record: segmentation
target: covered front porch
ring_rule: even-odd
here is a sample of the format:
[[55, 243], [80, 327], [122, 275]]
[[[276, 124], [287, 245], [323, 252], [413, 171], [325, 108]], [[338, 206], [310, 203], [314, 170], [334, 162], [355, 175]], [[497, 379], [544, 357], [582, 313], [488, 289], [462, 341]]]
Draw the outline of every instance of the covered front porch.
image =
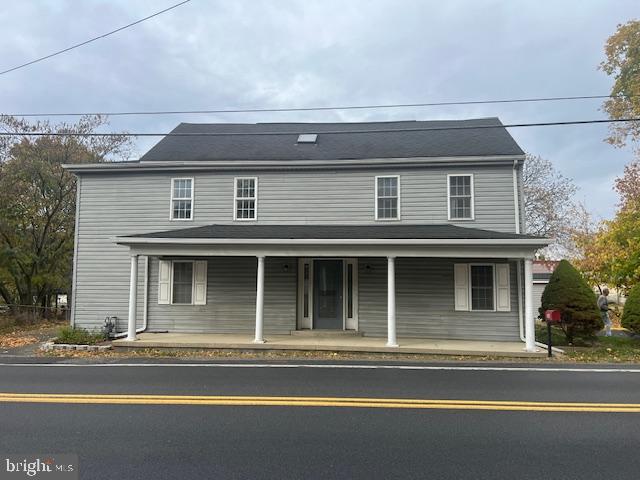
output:
[[[246, 335], [252, 330], [251, 345], [269, 344], [263, 348], [312, 349], [306, 347], [354, 348], [440, 350], [443, 340], [463, 342], [447, 350], [455, 351], [459, 347], [484, 352], [489, 348], [496, 351], [525, 343], [527, 352], [535, 352], [532, 294], [532, 260], [535, 249], [546, 243], [543, 239], [462, 227], [430, 225], [345, 227], [303, 226], [210, 226], [117, 238], [117, 243], [130, 247], [131, 273], [127, 342], [157, 342], [159, 333], [146, 333], [149, 309], [153, 309], [151, 319], [163, 317], [165, 338], [212, 345], [248, 345]], [[329, 343], [320, 337], [310, 337], [303, 342], [296, 336], [282, 334], [298, 330], [322, 330], [358, 331], [366, 337], [333, 338]], [[140, 328], [139, 258], [155, 261], [151, 282], [152, 300], [147, 299], [149, 275], [147, 267], [142, 312], [145, 320]], [[187, 292], [180, 275], [192, 279]], [[202, 327], [210, 318], [215, 322], [216, 328]], [[206, 335], [216, 335], [205, 342]], [[479, 344], [464, 343], [485, 340]]]
[[366, 337], [354, 335], [267, 335], [265, 343], [255, 344], [253, 336], [244, 334], [140, 333], [134, 341], [124, 339], [113, 341], [115, 348], [156, 349], [210, 349], [246, 351], [250, 350], [265, 351], [271, 350], [298, 351], [380, 353], [390, 353], [436, 355], [529, 357], [544, 357], [547, 353], [543, 350], [530, 352], [523, 348], [522, 342], [457, 340], [412, 338], [402, 337], [397, 338], [398, 346], [389, 347], [385, 338]]

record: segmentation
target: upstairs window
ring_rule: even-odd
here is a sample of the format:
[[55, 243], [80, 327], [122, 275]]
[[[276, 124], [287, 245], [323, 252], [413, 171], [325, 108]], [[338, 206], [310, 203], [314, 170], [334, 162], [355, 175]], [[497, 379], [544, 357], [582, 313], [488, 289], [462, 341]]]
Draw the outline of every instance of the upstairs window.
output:
[[246, 178], [235, 178], [234, 203], [234, 220], [255, 220], [257, 216], [257, 177], [248, 177]]
[[474, 214], [473, 181], [473, 177], [470, 173], [463, 175], [448, 175], [448, 207], [449, 211], [448, 216], [449, 220], [474, 220]]
[[171, 220], [192, 220], [193, 216], [193, 178], [172, 178], [171, 197]]
[[376, 195], [375, 216], [376, 220], [399, 220], [400, 216], [400, 193], [399, 176], [378, 176], [376, 179]]

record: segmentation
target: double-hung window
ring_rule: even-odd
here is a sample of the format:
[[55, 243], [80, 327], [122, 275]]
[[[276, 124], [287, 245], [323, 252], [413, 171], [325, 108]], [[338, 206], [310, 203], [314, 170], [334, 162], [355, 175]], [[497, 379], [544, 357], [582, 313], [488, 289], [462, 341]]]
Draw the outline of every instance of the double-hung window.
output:
[[194, 191], [193, 184], [193, 178], [173, 178], [171, 186], [171, 207], [170, 220], [193, 220], [193, 195]]
[[399, 176], [377, 176], [375, 179], [376, 198], [375, 207], [375, 220], [400, 220], [400, 181]]
[[172, 304], [191, 304], [193, 295], [193, 262], [189, 261], [180, 262], [176, 260], [173, 264]]
[[170, 260], [160, 259], [158, 263], [158, 304], [189, 305], [205, 305], [207, 298], [207, 260]]
[[471, 294], [471, 310], [494, 310], [494, 265], [471, 265], [470, 270], [471, 282], [470, 280]]
[[449, 220], [474, 220], [474, 215], [473, 179], [473, 175], [469, 174], [460, 175], [448, 175], [448, 216]]
[[455, 311], [490, 311], [507, 312], [511, 310], [511, 276], [509, 263], [489, 263], [485, 264], [465, 263], [456, 263], [454, 267], [454, 295]]
[[234, 220], [256, 220], [257, 216], [257, 178], [255, 177], [234, 178]]

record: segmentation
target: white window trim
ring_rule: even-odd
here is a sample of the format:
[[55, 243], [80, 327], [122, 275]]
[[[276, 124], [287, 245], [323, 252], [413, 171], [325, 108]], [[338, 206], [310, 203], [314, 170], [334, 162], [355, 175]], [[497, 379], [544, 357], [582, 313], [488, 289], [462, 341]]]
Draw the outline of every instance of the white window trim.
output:
[[[399, 175], [382, 175], [378, 176], [375, 176], [374, 185], [374, 192], [375, 200], [374, 204], [375, 214], [375, 220], [381, 222], [392, 221], [399, 221], [401, 218], [401, 184]], [[379, 218], [378, 213], [378, 180], [382, 178], [397, 178], [397, 216], [394, 218]]]
[[[201, 304], [195, 304], [196, 298], [196, 260], [170, 260], [169, 279], [169, 305], [186, 306], [196, 306]], [[178, 303], [174, 302], [174, 265], [177, 263], [188, 263], [192, 264], [192, 288], [191, 303]], [[206, 296], [206, 289], [205, 291], [205, 298]], [[208, 279], [205, 281], [208, 282]]]
[[[258, 217], [258, 177], [234, 177], [233, 182], [233, 220], [245, 222], [246, 221], [257, 221]], [[237, 218], [237, 200], [254, 200], [254, 218]], [[237, 184], [238, 180], [254, 180], [254, 197], [247, 197], [237, 198]]]
[[[474, 174], [468, 173], [466, 174], [447, 174], [446, 186], [447, 204], [447, 217], [449, 221], [475, 221], [475, 201], [474, 178]], [[450, 179], [453, 177], [470, 177], [471, 208], [471, 216], [467, 218], [453, 218], [451, 215], [451, 208]]]
[[[178, 177], [174, 178], [171, 178], [171, 182], [170, 187], [171, 187], [170, 200], [170, 215], [169, 217], [170, 221], [193, 221], [194, 215], [194, 210], [195, 204], [194, 200], [195, 182], [194, 177]], [[174, 200], [191, 200], [191, 213], [190, 218], [174, 218], [173, 213], [173, 206]], [[191, 198], [183, 197], [178, 198], [174, 197], [174, 183], [179, 180], [191, 180]]]
[[[478, 312], [497, 312], [497, 301], [496, 270], [496, 263], [469, 263], [468, 276], [469, 274], [468, 292], [469, 296], [468, 299], [469, 311]], [[493, 299], [493, 309], [474, 309], [472, 301], [472, 276], [471, 272], [473, 266], [488, 266], [492, 267]]]
[[[345, 258], [343, 262], [343, 308], [344, 330], [351, 330], [358, 331], [358, 307], [359, 303], [358, 294], [358, 258]], [[348, 265], [352, 265], [352, 316], [348, 317]]]
[[[299, 258], [298, 263], [298, 322], [297, 329], [312, 329], [313, 323], [313, 258]], [[305, 264], [309, 266], [309, 282], [308, 286], [309, 290], [308, 295], [308, 315], [304, 317], [304, 268]]]

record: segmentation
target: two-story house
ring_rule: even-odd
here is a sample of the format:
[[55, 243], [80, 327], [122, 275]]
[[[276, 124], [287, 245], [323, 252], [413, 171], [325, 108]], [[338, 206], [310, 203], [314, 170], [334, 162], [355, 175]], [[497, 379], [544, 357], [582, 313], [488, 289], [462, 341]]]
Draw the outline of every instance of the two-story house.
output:
[[98, 330], [107, 317], [115, 317], [130, 341], [141, 331], [244, 333], [261, 343], [271, 334], [284, 334], [303, 329], [353, 330], [365, 335], [387, 337], [387, 345], [395, 346], [402, 337], [526, 341], [527, 349], [534, 350], [532, 286], [533, 252], [549, 243], [544, 239], [523, 235], [522, 169], [525, 154], [497, 118], [458, 121], [339, 123], [181, 124], [137, 161], [66, 166], [78, 177], [75, 259], [73, 272], [72, 323], [77, 326]]

